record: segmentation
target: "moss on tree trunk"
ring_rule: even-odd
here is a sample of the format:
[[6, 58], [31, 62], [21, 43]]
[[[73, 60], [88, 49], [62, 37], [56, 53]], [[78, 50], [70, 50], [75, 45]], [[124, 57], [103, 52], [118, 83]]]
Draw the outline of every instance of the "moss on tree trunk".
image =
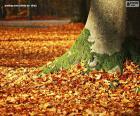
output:
[[[49, 67], [43, 68], [43, 73], [50, 73], [58, 71], [61, 69], [67, 69], [74, 65], [79, 63], [84, 62], [85, 66], [88, 70], [89, 71], [94, 69], [108, 71], [116, 67], [120, 67], [119, 68], [122, 73], [123, 69], [123, 63], [125, 59], [130, 57], [129, 55], [128, 57], [128, 52], [125, 47], [124, 48], [126, 49], [122, 49], [122, 51], [121, 52], [117, 52], [111, 55], [95, 53], [91, 53], [91, 46], [93, 43], [88, 42], [88, 39], [90, 35], [90, 33], [88, 29], [84, 29], [79, 37], [76, 41], [74, 45], [72, 46], [70, 50], [63, 55], [52, 62], [53, 63], [48, 66]], [[126, 42], [125, 42], [124, 46], [128, 46], [127, 45], [129, 44]]]
[[48, 66], [48, 67], [43, 69], [43, 73], [45, 73], [54, 72], [59, 70], [63, 68], [67, 69], [71, 67], [73, 65], [82, 62], [80, 61], [84, 61], [86, 63], [92, 58], [92, 54], [90, 53], [90, 49], [91, 43], [88, 42], [88, 38], [90, 35], [90, 34], [89, 30], [85, 29], [84, 29], [79, 37], [76, 41], [74, 45], [72, 46], [70, 50], [60, 57], [55, 60], [54, 61], [53, 63]]

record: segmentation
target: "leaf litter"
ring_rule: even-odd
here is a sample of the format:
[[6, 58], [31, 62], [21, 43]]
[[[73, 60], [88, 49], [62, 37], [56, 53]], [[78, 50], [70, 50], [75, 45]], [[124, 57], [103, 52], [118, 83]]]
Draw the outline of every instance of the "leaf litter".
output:
[[[90, 116], [88, 115], [95, 116], [125, 116], [129, 115], [132, 116], [136, 116], [140, 115], [139, 113], [140, 109], [140, 84], [139, 86], [140, 80], [140, 70], [139, 66], [130, 61], [126, 61], [124, 64], [124, 70], [122, 76], [117, 72], [113, 74], [100, 71], [93, 70], [88, 74], [84, 73], [86, 69], [82, 65], [78, 64], [69, 70], [62, 70], [56, 73], [52, 74], [44, 74], [41, 78], [37, 76], [41, 70], [37, 67], [33, 67], [32, 63], [30, 67], [8, 67], [2, 66], [0, 68], [0, 111], [2, 116], [17, 116], [21, 115], [26, 116], [35, 116], [39, 115], [44, 116]], [[58, 27], [54, 27], [49, 30], [56, 30], [54, 32], [63, 33], [58, 31]], [[70, 30], [72, 25], [65, 27]], [[56, 53], [60, 50], [56, 48]], [[13, 65], [16, 66], [14, 61]], [[40, 33], [44, 33], [41, 30]], [[5, 39], [9, 39], [6, 36]], [[63, 36], [61, 40], [64, 40]], [[18, 42], [16, 46], [19, 46]], [[80, 28], [78, 33], [80, 33]], [[52, 41], [54, 41], [55, 37], [54, 38]]]

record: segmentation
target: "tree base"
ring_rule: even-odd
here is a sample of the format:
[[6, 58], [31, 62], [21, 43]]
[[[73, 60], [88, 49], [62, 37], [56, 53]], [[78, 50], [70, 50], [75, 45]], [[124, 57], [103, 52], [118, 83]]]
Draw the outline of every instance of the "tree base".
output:
[[[131, 37], [127, 38], [123, 45], [123, 50], [122, 48], [121, 52], [117, 52], [112, 55], [102, 54], [95, 53], [91, 53], [91, 49], [90, 46], [94, 43], [90, 43], [88, 40], [90, 33], [88, 29], [84, 29], [79, 37], [76, 41], [74, 45], [72, 46], [70, 50], [63, 55], [52, 62], [47, 68], [43, 68], [43, 73], [47, 74], [48, 73], [52, 73], [60, 70], [61, 69], [68, 69], [72, 66], [80, 63], [82, 62], [86, 65], [84, 65], [87, 69], [86, 73], [95, 69], [98, 70], [102, 70], [106, 72], [110, 72], [118, 70], [121, 72], [123, 72], [123, 62], [127, 59], [129, 59], [135, 62], [136, 63], [140, 64], [140, 56], [139, 51], [136, 51], [136, 50], [140, 50], [140, 48], [136, 48], [139, 47], [133, 44], [135, 44], [134, 42], [135, 40]], [[135, 50], [136, 52], [134, 52]], [[41, 74], [40, 75], [41, 77]]]
[[106, 54], [102, 54], [94, 53], [94, 54], [96, 60], [93, 59], [93, 63], [94, 62], [96, 61], [97, 62], [92, 64], [94, 64], [93, 67], [91, 63], [91, 66], [89, 65], [92, 70], [94, 69], [98, 70], [102, 70], [106, 72], [107, 72], [117, 67], [118, 67], [117, 70], [119, 70], [121, 73], [123, 70], [123, 63], [125, 59], [125, 57], [126, 57], [124, 52], [123, 51], [121, 52], [117, 52], [110, 56]]
[[56, 71], [60, 71], [58, 70], [65, 68], [63, 69], [67, 69], [69, 68], [73, 65], [78, 63], [83, 62], [86, 64], [88, 61], [88, 60], [92, 58], [92, 54], [90, 53], [90, 49], [91, 43], [88, 42], [88, 37], [89, 39], [90, 34], [89, 30], [85, 29], [84, 29], [79, 37], [76, 41], [74, 45], [70, 48], [70, 50], [63, 55], [52, 62], [52, 64], [51, 64], [46, 68], [43, 69], [43, 73], [51, 73]]

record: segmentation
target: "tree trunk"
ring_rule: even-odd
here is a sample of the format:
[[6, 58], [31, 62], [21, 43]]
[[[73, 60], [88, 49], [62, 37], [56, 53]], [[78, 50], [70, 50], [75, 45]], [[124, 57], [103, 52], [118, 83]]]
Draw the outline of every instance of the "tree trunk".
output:
[[6, 12], [5, 8], [4, 4], [5, 6], [5, 1], [3, 0], [1, 0], [0, 5], [0, 19], [4, 19], [6, 16]]
[[126, 8], [125, 4], [126, 0], [91, 0], [91, 5], [90, 10], [86, 24], [84, 29], [79, 37], [69, 51], [59, 58], [58, 58], [50, 65], [46, 68], [43, 69], [43, 72], [46, 73], [57, 71], [62, 68], [68, 69], [69, 68], [73, 65], [79, 63], [84, 62], [85, 66], [86, 68], [87, 66], [87, 71], [89, 71], [95, 69], [101, 69], [105, 71], [115, 71], [119, 69], [119, 71], [122, 71], [123, 60], [127, 58], [127, 53], [123, 46], [123, 44], [125, 40], [125, 32], [126, 12]]
[[31, 4], [32, 6], [32, 0], [29, 0], [28, 3], [29, 7], [28, 8], [28, 13], [27, 13], [29, 21], [30, 20], [32, 20], [32, 9]]
[[92, 47], [92, 52], [94, 52], [102, 54], [107, 54], [111, 55], [115, 53], [115, 52], [119, 52], [121, 50], [121, 46], [124, 39], [125, 27], [125, 0], [92, 0], [91, 3], [91, 7], [87, 22], [85, 28], [89, 30], [91, 35], [89, 39], [90, 42], [94, 42], [93, 46]]
[[140, 8], [133, 8], [129, 7], [128, 9], [127, 7], [127, 16], [126, 25], [127, 35], [127, 39], [126, 44], [127, 42], [126, 48], [130, 57], [131, 57], [131, 61], [132, 59], [134, 63], [135, 62], [139, 64], [140, 64], [140, 25], [139, 27], [140, 23]]

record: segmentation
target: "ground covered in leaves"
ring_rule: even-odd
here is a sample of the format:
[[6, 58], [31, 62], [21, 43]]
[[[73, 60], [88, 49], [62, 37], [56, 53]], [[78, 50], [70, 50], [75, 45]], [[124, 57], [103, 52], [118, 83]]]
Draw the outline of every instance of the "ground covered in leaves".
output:
[[[93, 71], [86, 75], [86, 69], [80, 64], [76, 66], [69, 70], [61, 70], [60, 72], [52, 74], [45, 74], [41, 77], [37, 76], [41, 70], [36, 66], [44, 64], [58, 56], [64, 53], [72, 44], [80, 32], [82, 28], [81, 24], [70, 24], [66, 25], [53, 27], [46, 29], [19, 28], [9, 28], [4, 30], [0, 29], [1, 39], [0, 43], [1, 45], [0, 52], [1, 52], [0, 83], [0, 115], [5, 116], [59, 116], [139, 116], [140, 106], [140, 67], [132, 62], [127, 60], [124, 64], [124, 71], [122, 75], [118, 74], [120, 73], [109, 74], [102, 71]], [[14, 66], [22, 66], [23, 64], [30, 67], [20, 67], [18, 68]], [[50, 52], [53, 55], [43, 56], [46, 55]], [[15, 67], [5, 67], [5, 65], [13, 66]], [[12, 62], [8, 59], [14, 59], [14, 62]], [[51, 46], [48, 48], [43, 48], [47, 46]], [[19, 53], [22, 55], [18, 57]], [[26, 62], [21, 61], [24, 59]], [[45, 62], [42, 61], [46, 58]], [[34, 44], [31, 42], [37, 42]], [[52, 41], [52, 44], [48, 43]], [[58, 55], [54, 54], [58, 52]], [[13, 34], [8, 32], [13, 32]], [[35, 61], [38, 59], [40, 61]], [[48, 53], [47, 50], [50, 50]], [[41, 57], [43, 60], [40, 60]], [[2, 58], [4, 62], [2, 62]], [[16, 33], [21, 32], [23, 33]], [[9, 56], [14, 55], [11, 57]]]
[[67, 51], [71, 46], [74, 42], [77, 37], [80, 33], [84, 25], [80, 23], [72, 24], [68, 24], [56, 26], [51, 26], [45, 27], [48, 25], [43, 25], [40, 23], [41, 26], [46, 26], [43, 28], [31, 28], [17, 27], [19, 28], [13, 27], [0, 27], [0, 65], [7, 66], [26, 66], [30, 67], [35, 66], [40, 66], [47, 63], [47, 62], [51, 60], [51, 62], [55, 58], [61, 55]]
[[88, 74], [84, 74], [85, 68], [80, 65], [75, 66], [70, 71], [63, 70], [58, 73], [43, 75], [42, 79], [36, 75], [41, 71], [34, 68], [19, 68], [15, 70], [14, 68], [0, 68], [0, 74], [1, 78], [0, 79], [0, 109], [1, 115], [11, 115], [15, 116], [24, 115], [29, 115], [33, 116], [36, 115], [59, 116], [67, 116], [65, 115], [74, 116], [87, 116], [91, 115], [108, 116], [122, 116], [120, 115], [129, 116], [138, 116], [139, 110], [140, 96], [139, 98], [140, 92], [139, 82], [140, 80], [140, 71], [139, 67], [132, 63], [127, 61], [125, 64], [124, 72], [123, 75], [115, 74], [110, 74], [102, 72], [94, 71]]

